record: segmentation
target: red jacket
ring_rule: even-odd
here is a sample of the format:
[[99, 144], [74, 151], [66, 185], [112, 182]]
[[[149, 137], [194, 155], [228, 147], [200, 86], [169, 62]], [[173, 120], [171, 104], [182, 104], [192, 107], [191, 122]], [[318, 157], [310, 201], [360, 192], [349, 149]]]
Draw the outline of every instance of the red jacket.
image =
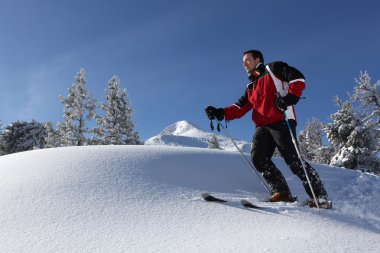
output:
[[[295, 68], [283, 62], [274, 62], [267, 65], [260, 64], [256, 69], [260, 74], [256, 77], [250, 76], [251, 83], [248, 84], [244, 95], [236, 103], [224, 108], [225, 120], [227, 121], [243, 117], [249, 110], [253, 109], [252, 118], [256, 126], [263, 126], [285, 120], [283, 113], [274, 105], [278, 95], [283, 96], [289, 93], [300, 97], [305, 87], [305, 79], [303, 74]], [[288, 106], [288, 108], [285, 112], [288, 118], [296, 120], [294, 106]]]

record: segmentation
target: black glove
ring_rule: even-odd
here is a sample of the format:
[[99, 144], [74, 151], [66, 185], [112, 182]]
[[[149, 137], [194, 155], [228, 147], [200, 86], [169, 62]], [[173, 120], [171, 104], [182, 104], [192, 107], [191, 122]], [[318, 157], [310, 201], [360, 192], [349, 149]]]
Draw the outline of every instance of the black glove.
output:
[[209, 119], [212, 120], [216, 118], [220, 121], [222, 121], [224, 118], [224, 109], [222, 108], [218, 108], [218, 109], [212, 106], [208, 106], [205, 108], [205, 112]]
[[295, 95], [288, 93], [286, 96], [282, 97], [278, 97], [275, 103], [275, 105], [279, 110], [283, 112], [286, 111], [286, 110], [288, 106], [296, 104], [299, 100], [299, 97]]

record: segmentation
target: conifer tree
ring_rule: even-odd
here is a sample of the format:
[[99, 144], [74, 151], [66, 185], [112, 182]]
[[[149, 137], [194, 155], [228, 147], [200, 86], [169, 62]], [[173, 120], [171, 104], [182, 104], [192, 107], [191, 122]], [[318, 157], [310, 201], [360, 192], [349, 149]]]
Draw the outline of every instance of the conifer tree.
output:
[[329, 140], [338, 151], [331, 161], [331, 165], [339, 166], [351, 169], [361, 169], [367, 171], [373, 172], [377, 171], [380, 166], [380, 161], [376, 156], [374, 151], [378, 142], [375, 137], [374, 139], [375, 133], [372, 126], [361, 121], [362, 117], [355, 112], [352, 103], [348, 101], [342, 102], [338, 97], [336, 100], [341, 109], [331, 116], [332, 119], [332, 123], [326, 125], [325, 131]]
[[312, 121], [307, 120], [304, 131], [303, 129], [298, 136], [298, 142], [300, 151], [303, 158], [307, 160], [323, 164], [329, 164], [331, 160], [335, 153], [333, 147], [324, 146], [322, 142], [322, 135], [324, 132], [324, 124], [317, 119], [313, 118]]
[[354, 89], [354, 93], [352, 94], [351, 99], [354, 102], [360, 102], [360, 107], [359, 109], [363, 116], [363, 120], [365, 124], [373, 125], [376, 130], [376, 137], [378, 141], [377, 143], [376, 152], [380, 152], [380, 79], [375, 83], [371, 84], [371, 79], [368, 73], [364, 72], [365, 73], [361, 73], [358, 79], [356, 79], [356, 85]]
[[6, 127], [2, 135], [1, 150], [2, 154], [9, 154], [17, 152], [26, 151], [34, 149], [41, 149], [45, 147], [45, 143], [46, 131], [43, 124], [33, 120], [31, 122], [19, 121], [12, 123]]
[[60, 96], [61, 103], [65, 105], [63, 117], [65, 122], [58, 123], [58, 129], [62, 138], [62, 146], [79, 146], [86, 145], [88, 140], [86, 135], [92, 132], [86, 126], [86, 121], [94, 120], [95, 114], [96, 104], [96, 100], [92, 98], [86, 88], [86, 84], [87, 82], [85, 70], [82, 68], [79, 73], [75, 76], [74, 81], [71, 88], [68, 89], [68, 93], [69, 93], [67, 97]]
[[215, 135], [213, 133], [211, 140], [207, 141], [209, 142], [208, 147], [210, 149], [221, 149], [220, 146], [219, 142]]
[[2, 123], [0, 120], [0, 156], [3, 155], [4, 155], [4, 154], [1, 147], [3, 146], [2, 142], [3, 144], [3, 130]]
[[121, 144], [135, 145], [142, 144], [139, 138], [139, 133], [135, 129], [135, 124], [132, 120], [133, 111], [128, 96], [127, 90], [120, 87], [120, 81], [117, 76], [113, 76], [109, 82], [106, 91], [106, 97], [107, 103], [101, 103], [100, 106], [104, 113], [104, 116], [97, 116], [96, 120], [99, 127], [95, 129], [96, 138], [99, 144], [110, 145], [123, 145]]
[[59, 130], [55, 130], [52, 123], [51, 122], [47, 122], [46, 124], [45, 122], [45, 127], [47, 135], [45, 139], [46, 143], [46, 148], [60, 147], [61, 145], [61, 137], [59, 133]]
[[299, 135], [298, 136], [298, 140], [299, 148], [303, 158], [307, 160], [314, 161], [315, 156], [318, 154], [318, 149], [322, 147], [322, 123], [318, 120], [313, 118], [311, 122], [309, 120], [306, 122], [305, 129], [301, 131]]

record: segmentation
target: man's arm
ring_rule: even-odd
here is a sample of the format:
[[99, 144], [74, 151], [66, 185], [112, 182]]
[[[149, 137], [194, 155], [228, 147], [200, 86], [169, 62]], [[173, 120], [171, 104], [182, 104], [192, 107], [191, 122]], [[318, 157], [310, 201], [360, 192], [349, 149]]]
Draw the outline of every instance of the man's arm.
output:
[[236, 103], [235, 103], [231, 105], [224, 108], [225, 118], [226, 122], [227, 121], [240, 118], [246, 114], [246, 113], [252, 109], [252, 105], [251, 104], [248, 100], [248, 95], [246, 90], [245, 93]]

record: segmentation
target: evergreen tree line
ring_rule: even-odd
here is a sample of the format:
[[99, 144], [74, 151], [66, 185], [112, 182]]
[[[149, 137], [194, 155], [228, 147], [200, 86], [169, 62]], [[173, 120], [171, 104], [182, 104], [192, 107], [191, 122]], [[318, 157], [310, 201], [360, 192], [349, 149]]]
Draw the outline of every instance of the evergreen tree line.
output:
[[[115, 76], [108, 82], [108, 86], [105, 93], [107, 103], [97, 103], [96, 99], [92, 98], [86, 87], [87, 80], [85, 70], [81, 69], [74, 77], [74, 82], [68, 90], [67, 97], [60, 96], [60, 102], [64, 105], [63, 118], [63, 122], [58, 122], [55, 129], [52, 122], [43, 123], [32, 120], [31, 122], [19, 121], [12, 123], [4, 128], [0, 125], [0, 155], [2, 155], [29, 150], [56, 147], [94, 145], [137, 145], [142, 144], [139, 137], [139, 133], [135, 129], [135, 124], [132, 120], [133, 111], [128, 96], [127, 90], [121, 88], [119, 78]], [[89, 122], [96, 121], [96, 126], [92, 128], [88, 127]], [[96, 111], [99, 107], [102, 112], [100, 116]]]
[[[376, 174], [380, 174], [380, 161], [379, 157], [380, 145], [380, 80], [375, 83], [371, 83], [371, 79], [367, 72], [360, 74], [352, 93], [347, 101], [343, 101], [338, 97], [334, 98], [339, 109], [337, 112], [331, 115], [331, 123], [323, 123], [315, 118], [307, 122], [304, 129], [298, 136], [299, 147], [302, 155], [305, 159], [314, 162], [352, 169], [360, 170]], [[325, 133], [330, 145], [326, 146], [322, 144], [322, 137]]]

